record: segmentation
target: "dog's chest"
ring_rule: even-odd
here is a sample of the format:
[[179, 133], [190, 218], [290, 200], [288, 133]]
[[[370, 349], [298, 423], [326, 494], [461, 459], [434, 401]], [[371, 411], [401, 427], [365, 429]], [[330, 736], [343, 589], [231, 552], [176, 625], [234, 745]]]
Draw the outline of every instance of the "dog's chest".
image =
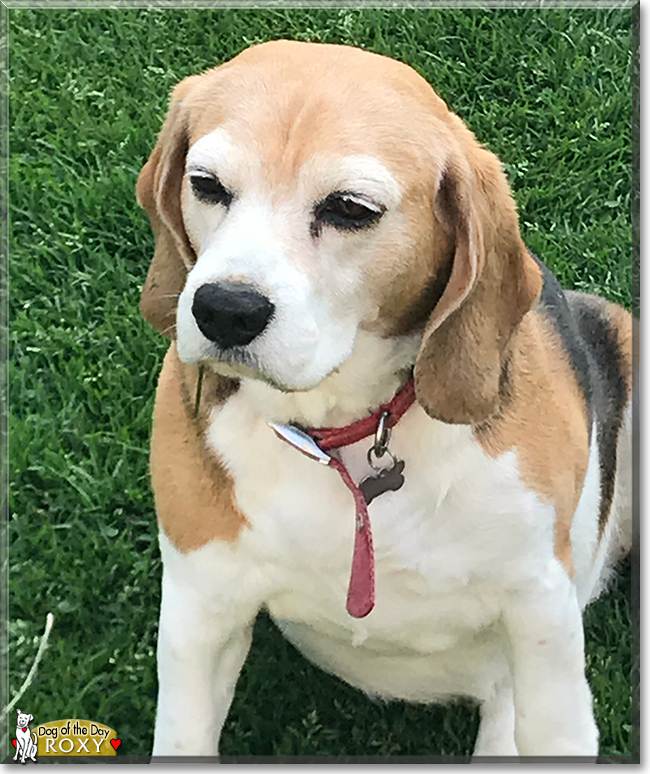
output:
[[[345, 608], [354, 539], [355, 510], [353, 497], [335, 470], [310, 459], [276, 437], [266, 422], [237, 395], [213, 418], [208, 439], [234, 478], [236, 501], [251, 525], [242, 532], [237, 550], [243, 560], [255, 566], [268, 592], [265, 601], [273, 617], [299, 624], [333, 638], [380, 651], [405, 650], [426, 654], [446, 650], [490, 624], [498, 613], [493, 590], [497, 568], [507, 568], [531, 537], [520, 515], [536, 498], [521, 486], [513, 454], [494, 461], [474, 441], [469, 427], [453, 427], [430, 420], [417, 405], [410, 409], [394, 430], [389, 448], [405, 464], [403, 488], [380, 495], [369, 506], [376, 561], [376, 606], [362, 621], [351, 618]], [[343, 449], [340, 456], [356, 482], [371, 472], [366, 457], [372, 438]]]

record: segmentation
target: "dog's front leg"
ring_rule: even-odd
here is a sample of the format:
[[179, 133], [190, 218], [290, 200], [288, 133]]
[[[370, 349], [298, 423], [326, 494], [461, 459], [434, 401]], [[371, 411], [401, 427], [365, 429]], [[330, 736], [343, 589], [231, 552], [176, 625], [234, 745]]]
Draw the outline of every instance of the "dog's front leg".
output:
[[231, 703], [238, 677], [251, 643], [252, 626], [259, 607], [251, 603], [250, 596], [242, 594], [242, 580], [234, 573], [225, 573], [208, 584], [200, 567], [193, 568], [191, 558], [177, 556], [175, 560], [164, 565], [162, 601], [158, 643], [158, 668], [159, 692], [153, 751], [153, 756], [213, 756], [218, 754], [219, 737]]
[[598, 752], [598, 733], [593, 714], [591, 693], [585, 675], [583, 625], [575, 587], [560, 565], [552, 561], [546, 574], [529, 582], [525, 588], [509, 594], [504, 613], [505, 622], [511, 648], [510, 653], [514, 683], [515, 721], [515, 740], [520, 756], [596, 756]]
[[479, 759], [484, 756], [518, 756], [518, 751], [515, 744], [515, 715], [512, 683], [509, 674], [495, 684], [492, 694], [482, 704], [480, 710], [480, 723], [473, 756]]

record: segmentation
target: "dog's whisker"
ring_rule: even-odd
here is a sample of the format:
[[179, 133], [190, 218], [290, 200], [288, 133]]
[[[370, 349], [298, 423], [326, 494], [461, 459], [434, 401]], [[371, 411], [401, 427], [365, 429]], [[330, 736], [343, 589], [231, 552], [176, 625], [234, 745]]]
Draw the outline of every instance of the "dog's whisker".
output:
[[162, 330], [162, 334], [165, 336], [175, 331], [177, 326], [176, 323], [174, 323]]

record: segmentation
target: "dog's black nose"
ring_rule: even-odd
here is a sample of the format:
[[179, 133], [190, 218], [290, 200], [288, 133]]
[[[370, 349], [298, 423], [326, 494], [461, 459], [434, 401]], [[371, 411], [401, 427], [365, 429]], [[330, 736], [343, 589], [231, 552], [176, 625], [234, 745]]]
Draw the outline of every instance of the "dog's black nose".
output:
[[222, 282], [205, 284], [196, 291], [193, 302], [192, 311], [197, 324], [204, 336], [224, 349], [236, 346], [245, 346], [255, 339], [265, 329], [273, 314], [275, 307], [270, 300], [247, 284]]

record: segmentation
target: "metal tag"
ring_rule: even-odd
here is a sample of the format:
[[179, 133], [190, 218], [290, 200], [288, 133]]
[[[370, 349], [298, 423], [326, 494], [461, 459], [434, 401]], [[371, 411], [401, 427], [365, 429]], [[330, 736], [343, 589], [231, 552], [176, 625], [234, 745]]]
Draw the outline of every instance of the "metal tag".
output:
[[381, 470], [378, 474], [369, 476], [364, 479], [360, 482], [359, 487], [364, 497], [366, 504], [370, 504], [375, 498], [389, 491], [398, 491], [403, 485], [405, 480], [403, 473], [405, 465], [404, 461], [396, 460], [394, 465], [390, 468]]

